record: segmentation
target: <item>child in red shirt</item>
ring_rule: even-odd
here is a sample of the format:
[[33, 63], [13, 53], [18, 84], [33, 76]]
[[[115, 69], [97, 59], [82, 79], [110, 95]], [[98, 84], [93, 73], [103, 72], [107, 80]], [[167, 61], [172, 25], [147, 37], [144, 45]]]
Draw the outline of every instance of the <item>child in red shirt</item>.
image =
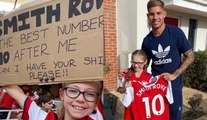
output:
[[129, 86], [126, 90], [125, 85], [123, 85], [117, 90], [121, 93], [125, 93], [122, 102], [125, 107], [124, 120], [155, 120], [159, 119], [164, 120], [169, 120], [169, 103], [172, 103], [173, 101], [171, 86], [170, 82], [164, 80], [162, 76], [158, 76], [154, 77], [150, 74], [144, 69], [147, 63], [147, 58], [146, 53], [142, 50], [137, 50], [132, 53], [131, 62], [131, 68], [122, 76], [125, 80], [131, 84]]
[[100, 99], [102, 91], [102, 84], [104, 84], [100, 81], [95, 81], [91, 82], [82, 82], [74, 83], [76, 82], [70, 83], [66, 83], [61, 87], [63, 87], [60, 91], [60, 97], [62, 101], [63, 105], [59, 112], [57, 113], [61, 113], [63, 114], [58, 114], [58, 117], [54, 112], [50, 112], [48, 113], [42, 110], [36, 103], [26, 96], [18, 86], [14, 85], [4, 86], [4, 87], [9, 94], [16, 100], [23, 109], [23, 119], [26, 120], [58, 120], [58, 118], [59, 117], [60, 120], [103, 120], [103, 116], [101, 111], [98, 106]]

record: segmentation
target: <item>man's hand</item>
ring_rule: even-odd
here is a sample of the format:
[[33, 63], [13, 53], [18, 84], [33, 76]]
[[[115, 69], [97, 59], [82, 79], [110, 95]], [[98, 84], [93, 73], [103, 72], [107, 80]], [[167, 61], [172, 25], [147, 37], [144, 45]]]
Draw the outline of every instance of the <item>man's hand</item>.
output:
[[176, 79], [178, 77], [176, 75], [168, 73], [162, 73], [161, 76], [163, 76], [164, 79], [168, 81], [172, 81]]

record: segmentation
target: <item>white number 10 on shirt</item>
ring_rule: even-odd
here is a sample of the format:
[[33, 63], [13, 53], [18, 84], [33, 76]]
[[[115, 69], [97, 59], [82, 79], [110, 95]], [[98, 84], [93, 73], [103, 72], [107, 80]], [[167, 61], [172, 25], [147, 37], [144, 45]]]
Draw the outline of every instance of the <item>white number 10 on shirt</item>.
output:
[[[155, 98], [152, 99], [152, 103], [150, 105], [149, 101], [149, 97], [144, 97], [142, 100], [142, 102], [146, 103], [145, 104], [146, 114], [146, 118], [151, 118], [150, 106], [151, 108], [152, 106], [152, 110], [153, 114], [158, 116], [163, 114], [165, 109], [164, 105], [164, 101], [163, 97], [159, 94], [153, 97]], [[157, 110], [156, 107], [156, 101], [159, 100], [160, 104], [160, 110]]]

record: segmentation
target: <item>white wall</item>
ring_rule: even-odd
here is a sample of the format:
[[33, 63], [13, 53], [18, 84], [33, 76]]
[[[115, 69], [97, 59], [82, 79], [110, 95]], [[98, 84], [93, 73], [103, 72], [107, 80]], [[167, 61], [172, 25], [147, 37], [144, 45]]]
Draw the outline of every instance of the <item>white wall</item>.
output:
[[119, 0], [117, 3], [117, 29], [118, 47], [118, 54], [119, 54], [123, 52], [131, 52], [135, 47], [136, 49], [136, 41], [137, 33], [136, 29], [137, 23], [137, 6], [136, 4], [137, 0]]
[[195, 51], [202, 50], [206, 50], [206, 46], [207, 42], [206, 44], [207, 40], [207, 18], [203, 19], [205, 18], [201, 19], [200, 18], [198, 24], [197, 37], [196, 35], [195, 49], [194, 48]]
[[137, 14], [138, 18], [136, 19], [138, 20], [137, 23], [137, 48], [140, 49], [141, 49], [141, 45], [144, 37], [148, 34], [150, 30], [149, 31], [147, 20], [147, 12], [148, 14], [147, 7], [147, 2], [149, 1], [143, 0], [145, 1], [141, 0], [138, 0], [138, 4], [137, 7], [138, 5], [137, 12], [138, 10]]
[[163, 0], [165, 3], [166, 7], [167, 7], [172, 10], [174, 11], [178, 11], [179, 13], [179, 11], [190, 14], [205, 16], [207, 17], [207, 1], [201, 0]]
[[117, 51], [119, 59], [120, 66], [121, 68], [125, 68], [129, 66], [128, 61], [129, 63], [130, 58], [129, 54], [134, 50], [137, 48], [137, 0], [118, 0], [117, 3], [117, 46], [118, 50]]
[[130, 55], [127, 55], [133, 52], [134, 50], [142, 48], [141, 47], [141, 45], [144, 37], [148, 34], [149, 30], [148, 26], [147, 25], [147, 18], [146, 13], [147, 15], [147, 9], [146, 7], [147, 1], [137, 0], [118, 0], [117, 3], [117, 44], [119, 61], [121, 68], [122, 66], [124, 67], [129, 66]]
[[173, 17], [179, 18], [179, 22], [180, 26], [179, 26], [184, 32], [186, 36], [187, 37], [188, 37], [188, 33], [189, 19], [193, 19], [197, 20], [197, 27], [195, 35], [194, 47], [194, 51], [202, 50], [206, 50], [207, 34], [207, 18], [205, 17], [192, 15], [192, 14], [179, 13], [179, 12], [168, 11], [168, 16]]

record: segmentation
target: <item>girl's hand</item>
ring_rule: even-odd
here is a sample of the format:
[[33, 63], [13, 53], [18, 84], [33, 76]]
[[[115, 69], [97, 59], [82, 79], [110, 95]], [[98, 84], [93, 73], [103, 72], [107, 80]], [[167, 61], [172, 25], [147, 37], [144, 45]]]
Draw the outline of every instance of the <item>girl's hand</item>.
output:
[[126, 88], [122, 87], [120, 87], [117, 89], [117, 93], [118, 92], [122, 94], [126, 92]]
[[128, 71], [128, 69], [123, 69], [122, 67], [119, 71], [118, 77], [119, 77], [120, 80], [123, 76], [124, 78], [124, 76]]

